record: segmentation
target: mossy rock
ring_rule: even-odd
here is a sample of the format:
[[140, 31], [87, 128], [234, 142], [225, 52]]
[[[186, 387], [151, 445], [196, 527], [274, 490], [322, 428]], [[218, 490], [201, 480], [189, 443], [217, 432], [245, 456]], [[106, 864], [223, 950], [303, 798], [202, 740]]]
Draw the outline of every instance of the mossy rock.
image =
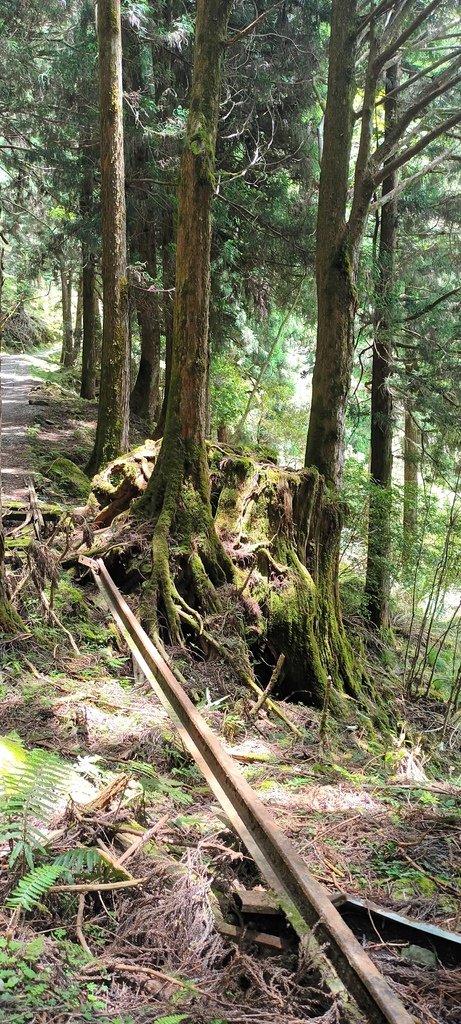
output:
[[89, 479], [79, 467], [69, 459], [63, 457], [59, 457], [53, 461], [51, 465], [47, 468], [47, 475], [60, 485], [65, 492], [74, 497], [83, 499], [87, 499], [90, 493], [91, 487], [91, 483]]

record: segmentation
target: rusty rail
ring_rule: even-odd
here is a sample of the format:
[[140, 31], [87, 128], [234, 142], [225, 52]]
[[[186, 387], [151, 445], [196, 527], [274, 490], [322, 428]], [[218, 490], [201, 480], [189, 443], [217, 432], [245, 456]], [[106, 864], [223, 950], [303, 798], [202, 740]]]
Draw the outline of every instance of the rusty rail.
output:
[[[177, 726], [184, 744], [191, 753], [230, 822], [272, 888], [282, 898], [284, 911], [304, 941], [312, 942], [317, 950], [322, 946], [347, 992], [354, 1000], [370, 1024], [415, 1024], [415, 1020], [365, 952], [330, 900], [327, 890], [313, 878], [301, 857], [275, 824], [261, 801], [241, 774], [233, 761], [191, 702], [172, 670], [145, 632], [115, 585], [103, 562], [82, 556], [79, 561], [89, 568], [138, 664]], [[343, 1009], [350, 1021], [357, 1021], [357, 1008], [345, 1005], [343, 988], [342, 999]], [[326, 969], [322, 973], [331, 987], [337, 990], [337, 986]]]

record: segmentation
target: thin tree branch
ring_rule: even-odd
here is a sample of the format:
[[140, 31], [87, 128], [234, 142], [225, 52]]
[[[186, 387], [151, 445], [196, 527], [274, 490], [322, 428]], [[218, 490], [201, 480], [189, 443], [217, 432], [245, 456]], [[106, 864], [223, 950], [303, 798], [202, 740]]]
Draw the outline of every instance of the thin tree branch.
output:
[[461, 291], [461, 286], [459, 286], [439, 296], [433, 301], [421, 309], [402, 320], [398, 323], [407, 323], [418, 319], [434, 309], [440, 304]]
[[387, 61], [392, 57], [427, 19], [437, 7], [441, 6], [442, 0], [432, 0], [413, 20], [407, 28], [380, 53], [377, 59], [379, 68], [382, 68]]
[[393, 160], [389, 162], [374, 175], [375, 188], [383, 181], [387, 174], [392, 172], [398, 169], [421, 152], [433, 141], [452, 127], [461, 122], [461, 110], [459, 110], [453, 115], [444, 121], [438, 126], [431, 131], [427, 133], [416, 143], [405, 150]]
[[395, 5], [395, 0], [384, 0], [374, 9], [373, 9], [367, 14], [361, 17], [359, 14], [358, 34], [361, 34], [367, 28], [371, 21], [376, 19], [381, 15], [391, 10]]
[[444, 94], [461, 81], [461, 72], [453, 77], [453, 72], [461, 67], [461, 56], [456, 59], [448, 70], [439, 76], [425, 89], [419, 95], [413, 104], [404, 111], [389, 137], [375, 151], [374, 158], [380, 163], [387, 158], [402, 137], [405, 130], [429, 105], [435, 99]]
[[[454, 49], [447, 55], [440, 58], [432, 64], [426, 67], [403, 82], [390, 93], [389, 92], [389, 97], [397, 96], [404, 90], [442, 65], [453, 59], [456, 55], [461, 54], [461, 50], [459, 47]], [[384, 97], [381, 97], [377, 102], [377, 106], [384, 104]]]
[[243, 29], [227, 39], [224, 44], [227, 47], [232, 46], [251, 33], [268, 15], [272, 13], [280, 7], [285, 0], [279, 0], [279, 2], [275, 4], [266, 11], [261, 14]]
[[370, 208], [370, 213], [373, 213], [391, 201], [394, 197], [399, 195], [410, 186], [430, 172], [438, 165], [446, 160], [453, 159], [453, 160], [460, 159], [456, 154], [452, 154], [450, 150], [446, 150], [414, 174], [399, 182], [395, 189], [384, 196], [380, 196], [377, 200], [371, 203]]

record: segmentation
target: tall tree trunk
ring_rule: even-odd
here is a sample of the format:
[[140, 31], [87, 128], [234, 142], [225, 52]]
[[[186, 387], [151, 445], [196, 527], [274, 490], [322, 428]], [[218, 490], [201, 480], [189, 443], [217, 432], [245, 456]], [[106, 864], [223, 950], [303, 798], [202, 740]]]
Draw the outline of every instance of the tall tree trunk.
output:
[[82, 249], [82, 306], [83, 328], [82, 359], [81, 387], [80, 394], [82, 398], [90, 400], [94, 399], [96, 390], [96, 346], [95, 323], [95, 274], [94, 257], [87, 244], [83, 242]]
[[305, 461], [305, 466], [315, 466], [330, 485], [340, 487], [344, 457], [344, 421], [352, 367], [354, 318], [356, 309], [356, 272], [362, 230], [351, 236], [346, 225], [350, 154], [353, 125], [353, 98], [355, 87], [355, 63], [356, 45], [355, 36], [356, 0], [337, 1], [333, 2], [330, 44], [328, 94], [325, 116], [323, 153], [322, 157], [317, 224], [316, 280], [318, 311], [316, 356], [312, 384], [312, 398]]
[[[155, 421], [159, 411], [160, 337], [159, 308], [158, 294], [154, 291], [148, 292], [140, 288], [132, 288], [132, 303], [136, 308], [141, 344], [140, 360], [136, 380], [131, 394], [130, 407], [132, 412], [149, 422]], [[138, 192], [136, 196], [136, 204], [132, 212], [128, 206], [127, 224], [129, 248], [131, 261], [138, 260], [143, 263], [150, 278], [155, 281], [157, 272], [156, 255], [155, 220], [156, 212], [148, 193], [143, 200]], [[143, 71], [143, 56], [141, 40], [138, 33], [125, 23], [122, 30], [123, 48], [123, 82], [127, 93], [142, 94], [145, 89], [145, 77]], [[147, 137], [133, 118], [130, 127], [130, 143], [127, 149], [127, 177], [136, 184], [137, 176], [144, 177], [149, 174], [150, 152]]]
[[[141, 343], [140, 361], [136, 381], [131, 396], [131, 411], [151, 423], [155, 423], [159, 412], [160, 352], [160, 314], [158, 292], [152, 291], [146, 297], [141, 293], [136, 293], [136, 307]], [[154, 281], [157, 273], [156, 258], [155, 233], [153, 224], [147, 220], [142, 228], [138, 242], [140, 259], [145, 263], [148, 274]]]
[[[378, 629], [388, 624], [390, 585], [391, 527], [392, 444], [393, 437], [392, 398], [389, 383], [392, 366], [393, 297], [395, 252], [396, 248], [398, 199], [395, 191], [398, 180], [398, 172], [394, 171], [383, 180], [382, 197], [393, 196], [382, 205], [375, 303], [375, 333], [373, 350], [371, 412], [371, 484], [369, 511], [367, 564], [365, 595], [369, 620]], [[397, 118], [397, 99], [394, 91], [398, 85], [398, 62], [387, 69], [386, 77], [385, 120], [385, 139], [389, 138]]]
[[72, 317], [72, 270], [66, 263], [65, 258], [61, 258], [60, 265], [61, 294], [62, 314], [62, 337], [63, 335], [61, 358], [60, 362], [63, 367], [67, 368], [73, 366], [73, 340]]
[[163, 217], [161, 242], [162, 246], [162, 274], [163, 296], [162, 306], [163, 314], [163, 325], [165, 340], [165, 371], [163, 399], [159, 417], [154, 433], [154, 440], [163, 437], [165, 426], [171, 376], [173, 344], [173, 314], [175, 275], [174, 237], [173, 210], [169, 208], [165, 212]]
[[404, 562], [409, 563], [416, 540], [417, 532], [418, 486], [418, 473], [420, 461], [421, 441], [421, 432], [415, 419], [411, 409], [407, 407], [405, 411], [404, 460], [404, 498], [403, 521], [403, 546]]
[[83, 319], [83, 300], [82, 296], [83, 290], [83, 282], [82, 275], [81, 272], [78, 279], [77, 300], [74, 331], [73, 336], [73, 363], [75, 363], [80, 354], [82, 341]]
[[198, 604], [206, 608], [218, 606], [214, 584], [231, 575], [232, 567], [215, 533], [210, 500], [210, 482], [205, 442], [207, 419], [209, 352], [208, 332], [210, 287], [211, 215], [224, 42], [232, 0], [197, 0], [194, 62], [187, 129], [180, 170], [173, 338], [173, 359], [165, 429], [161, 451], [144, 497], [144, 510], [153, 519], [153, 572], [145, 606], [152, 628], [157, 629], [159, 604], [165, 613], [171, 636], [180, 636], [179, 597], [169, 566], [169, 539], [173, 534], [176, 546], [184, 556], [182, 572], [189, 575], [189, 586]]
[[122, 63], [120, 0], [98, 0], [99, 77], [101, 160], [102, 251], [103, 307], [103, 329], [100, 391], [95, 445], [87, 471], [94, 473], [105, 463], [128, 449], [129, 439], [130, 354], [129, 341], [125, 198], [124, 185]]
[[[343, 475], [345, 415], [351, 377], [354, 345], [354, 322], [357, 300], [356, 282], [359, 251], [371, 197], [371, 182], [356, 176], [356, 187], [350, 217], [346, 220], [349, 192], [350, 155], [354, 120], [353, 101], [355, 93], [356, 23], [357, 0], [333, 0], [329, 58], [328, 94], [325, 113], [317, 224], [316, 282], [317, 292], [317, 343], [312, 385], [312, 397], [305, 460], [306, 471], [297, 496], [297, 555], [310, 574], [311, 590], [300, 603], [300, 612], [306, 605], [311, 610], [305, 650], [306, 671], [317, 700], [326, 692], [329, 676], [336, 690], [346, 689], [350, 693], [358, 693], [361, 675], [356, 669], [342, 623], [338, 584], [339, 547], [342, 523], [342, 509], [337, 494]], [[359, 154], [361, 165], [368, 161], [376, 82], [367, 79], [363, 101], [362, 133]]]

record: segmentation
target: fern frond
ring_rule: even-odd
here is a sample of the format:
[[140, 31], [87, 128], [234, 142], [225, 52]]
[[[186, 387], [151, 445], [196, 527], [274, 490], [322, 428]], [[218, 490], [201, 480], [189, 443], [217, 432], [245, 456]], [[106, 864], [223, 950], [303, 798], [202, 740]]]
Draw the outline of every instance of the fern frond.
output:
[[15, 888], [6, 901], [7, 906], [13, 908], [20, 908], [24, 910], [29, 911], [40, 902], [44, 895], [56, 882], [66, 869], [61, 865], [52, 864], [50, 865], [42, 865], [33, 869], [20, 880]]
[[87, 873], [92, 875], [98, 873], [98, 869], [101, 870], [108, 865], [102, 861], [101, 854], [97, 848], [77, 847], [59, 855], [54, 861], [54, 866], [59, 866], [77, 876]]
[[166, 778], [159, 775], [155, 768], [146, 763], [138, 761], [127, 761], [126, 765], [130, 772], [137, 777], [140, 784], [145, 792], [150, 793], [154, 792], [159, 793], [168, 797], [174, 802], [186, 806], [193, 803], [193, 798], [182, 787], [179, 783], [173, 782]]
[[190, 1018], [188, 1014], [173, 1014], [175, 1015], [165, 1016], [159, 1017], [154, 1020], [153, 1024], [181, 1024], [181, 1022], [185, 1021]]
[[12, 848], [10, 866], [22, 855], [31, 868], [33, 864], [33, 851], [43, 853], [42, 841], [43, 837], [42, 828], [50, 822], [56, 813], [56, 802], [68, 789], [73, 770], [52, 753], [37, 749], [28, 752], [19, 747], [22, 757], [3, 770], [0, 780], [0, 842], [8, 842]]

